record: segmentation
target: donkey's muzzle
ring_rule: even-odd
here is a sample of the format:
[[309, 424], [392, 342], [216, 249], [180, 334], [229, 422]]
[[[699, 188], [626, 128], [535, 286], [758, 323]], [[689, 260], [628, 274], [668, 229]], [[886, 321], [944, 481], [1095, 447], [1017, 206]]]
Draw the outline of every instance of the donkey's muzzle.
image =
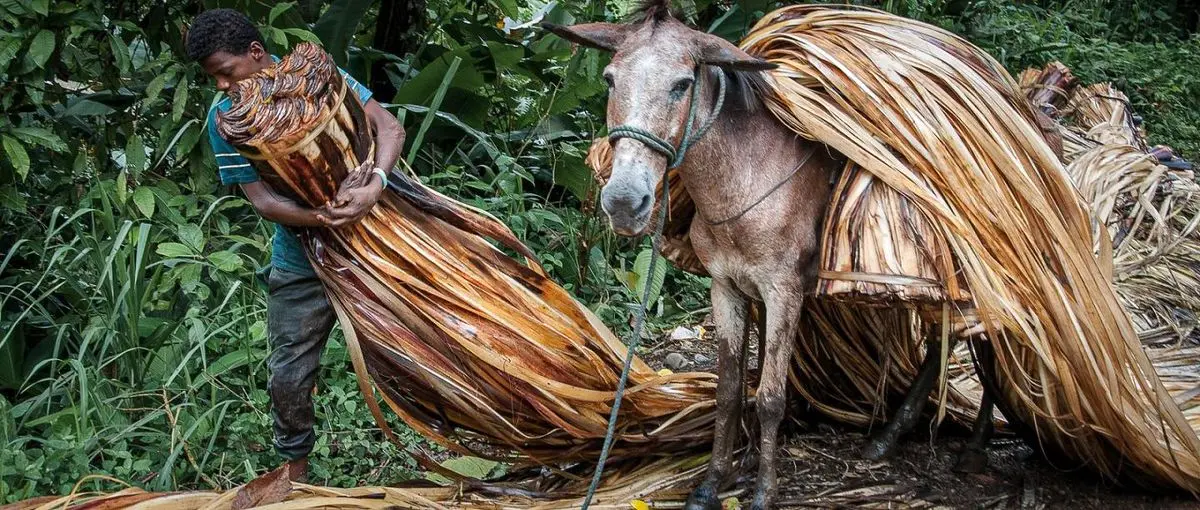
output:
[[613, 229], [617, 234], [625, 236], [632, 236], [640, 234], [647, 227], [653, 206], [653, 196], [648, 193], [632, 193], [615, 191], [607, 187], [601, 192], [601, 206], [608, 217]]

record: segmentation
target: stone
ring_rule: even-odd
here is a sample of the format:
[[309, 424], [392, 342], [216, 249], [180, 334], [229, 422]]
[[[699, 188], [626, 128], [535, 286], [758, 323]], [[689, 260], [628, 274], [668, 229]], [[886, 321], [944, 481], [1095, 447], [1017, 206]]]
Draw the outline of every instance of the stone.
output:
[[709, 363], [711, 359], [703, 354], [696, 354], [694, 357], [694, 363], [701, 365]]
[[672, 370], [677, 371], [681, 369], [687, 361], [683, 355], [677, 352], [671, 352], [665, 359], [666, 366]]

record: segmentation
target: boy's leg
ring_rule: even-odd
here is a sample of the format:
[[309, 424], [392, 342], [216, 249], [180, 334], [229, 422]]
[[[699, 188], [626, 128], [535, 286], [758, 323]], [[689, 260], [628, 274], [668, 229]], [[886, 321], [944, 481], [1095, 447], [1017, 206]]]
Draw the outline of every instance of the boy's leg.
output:
[[321, 355], [335, 320], [335, 313], [318, 278], [272, 267], [269, 278], [268, 313], [268, 333], [271, 345], [271, 351], [268, 361], [270, 372], [268, 385], [274, 424], [274, 444], [277, 451], [290, 461], [304, 459], [310, 453], [315, 442], [314, 424], [315, 418], [312, 395]]

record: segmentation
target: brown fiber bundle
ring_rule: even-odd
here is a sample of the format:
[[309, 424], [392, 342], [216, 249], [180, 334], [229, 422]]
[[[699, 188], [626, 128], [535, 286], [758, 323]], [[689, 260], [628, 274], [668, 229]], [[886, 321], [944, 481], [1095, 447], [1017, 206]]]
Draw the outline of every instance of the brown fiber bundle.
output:
[[[592, 313], [546, 276], [533, 255], [505, 226], [487, 214], [441, 196], [405, 174], [392, 173], [393, 187], [359, 224], [338, 229], [304, 229], [301, 240], [337, 310], [363, 390], [381, 426], [386, 427], [369, 382], [374, 382], [389, 406], [416, 431], [458, 452], [509, 459], [521, 463], [593, 459], [602, 439], [626, 348]], [[346, 93], [344, 81], [323, 49], [304, 43], [272, 69], [241, 82], [231, 110], [219, 118], [219, 129], [245, 154], [255, 159], [261, 175], [282, 191], [315, 208], [333, 199], [348, 171], [370, 156], [370, 127], [356, 96]], [[711, 405], [716, 376], [702, 373], [660, 375], [639, 360], [634, 365], [622, 412], [614, 458], [619, 459], [651, 442], [663, 453], [704, 442], [711, 434]], [[526, 259], [522, 263], [489, 244], [491, 238]], [[304, 90], [308, 105], [289, 100], [294, 90]]]
[[[873, 10], [848, 11], [797, 5], [779, 10], [759, 21], [741, 47], [780, 66], [770, 73], [772, 85], [767, 107], [798, 134], [824, 142], [849, 157], [881, 183], [901, 194], [946, 239], [955, 269], [972, 296], [968, 318], [979, 322], [996, 352], [994, 374], [1011, 417], [1034, 428], [1043, 447], [1081, 461], [1110, 476], [1131, 474], [1144, 480], [1200, 491], [1200, 440], [1153, 369], [1127, 313], [1121, 307], [1104, 259], [1110, 242], [1101, 235], [1100, 262], [1095, 255], [1089, 210], [1039, 128], [1035, 112], [1010, 76], [992, 58], [959, 37], [931, 26]], [[952, 279], [939, 282], [950, 290], [959, 284]], [[956, 306], [943, 313], [958, 315]]]

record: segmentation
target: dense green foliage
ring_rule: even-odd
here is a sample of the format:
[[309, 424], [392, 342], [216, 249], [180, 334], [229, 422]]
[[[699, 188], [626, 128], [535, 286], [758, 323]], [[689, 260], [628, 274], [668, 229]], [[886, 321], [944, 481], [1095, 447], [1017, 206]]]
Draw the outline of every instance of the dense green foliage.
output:
[[[598, 74], [606, 58], [593, 51], [574, 52], [565, 42], [521, 24], [538, 16], [564, 24], [577, 19], [615, 19], [630, 8], [628, 2], [489, 0], [411, 2], [427, 16], [403, 55], [371, 47], [384, 20], [377, 2], [208, 0], [204, 2], [0, 1], [0, 143], [4, 156], [0, 168], [0, 478], [0, 503], [67, 490], [82, 476], [99, 472], [156, 489], [237, 485], [274, 465], [266, 389], [264, 294], [252, 275], [267, 262], [271, 229], [236, 194], [219, 186], [203, 129], [214, 91], [197, 66], [184, 61], [180, 33], [202, 7], [244, 8], [260, 24], [273, 52], [281, 54], [298, 41], [320, 39], [352, 74], [393, 96], [379, 97], [404, 120], [410, 138], [405, 154], [429, 185], [496, 214], [533, 248], [555, 277], [619, 331], [627, 331], [627, 311], [640, 281], [662, 286], [652, 305], [656, 329], [693, 319], [705, 311], [705, 281], [671, 270], [664, 275], [645, 275], [650, 255], [640, 241], [613, 238], [592, 211], [590, 180], [582, 159], [591, 137], [602, 131], [605, 88]], [[1013, 71], [1059, 58], [1086, 81], [1111, 80], [1127, 92], [1146, 121], [1153, 142], [1171, 145], [1200, 160], [1200, 37], [1189, 1], [1043, 0], [890, 0], [867, 3], [945, 26], [983, 46]], [[412, 460], [380, 436], [358, 394], [343, 345], [336, 332], [324, 359], [317, 399], [320, 437], [314, 457], [315, 481], [335, 485], [386, 483], [417, 475]], [[735, 41], [773, 2], [688, 0], [679, 3], [689, 21]], [[414, 447], [427, 447], [409, 431], [404, 437]]]

